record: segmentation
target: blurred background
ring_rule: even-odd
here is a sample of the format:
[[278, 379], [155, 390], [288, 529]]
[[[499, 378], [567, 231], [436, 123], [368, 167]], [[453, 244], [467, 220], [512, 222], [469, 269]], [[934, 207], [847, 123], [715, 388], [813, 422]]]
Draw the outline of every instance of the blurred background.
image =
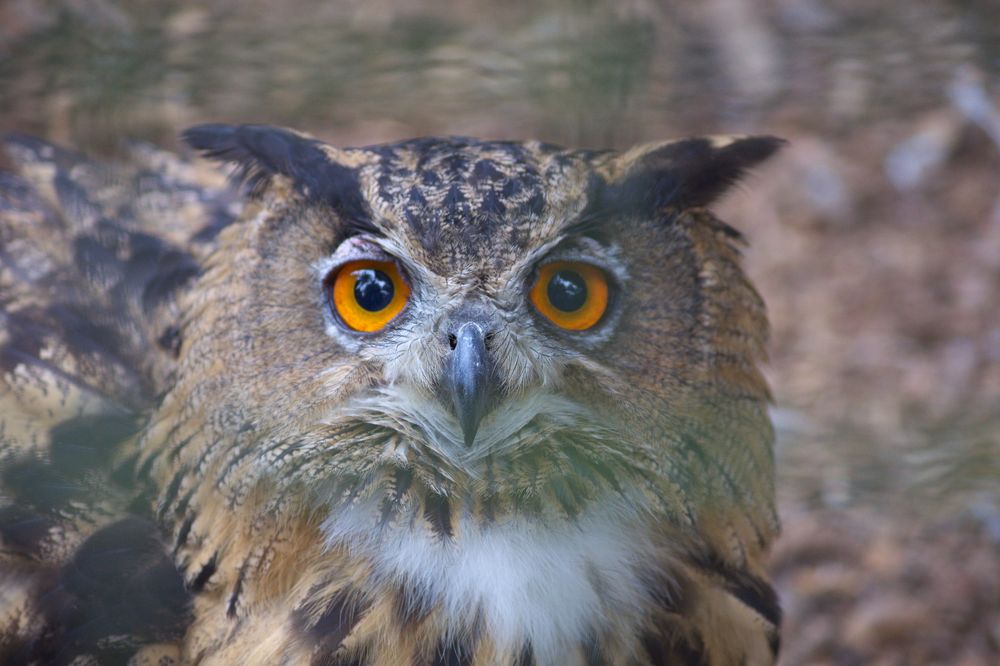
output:
[[749, 178], [720, 205], [721, 216], [748, 235], [747, 268], [769, 304], [773, 327], [769, 376], [774, 389], [780, 505], [786, 532], [773, 553], [772, 568], [786, 607], [784, 664], [1000, 664], [1000, 3], [996, 0], [701, 0], [560, 0], [487, 3], [470, 0], [246, 1], [0, 0], [0, 130], [22, 130], [114, 158], [126, 137], [174, 148], [177, 131], [198, 121], [259, 122], [295, 126], [343, 146], [430, 134], [464, 134], [612, 148], [682, 135], [731, 132], [776, 134], [792, 142], [781, 155]]

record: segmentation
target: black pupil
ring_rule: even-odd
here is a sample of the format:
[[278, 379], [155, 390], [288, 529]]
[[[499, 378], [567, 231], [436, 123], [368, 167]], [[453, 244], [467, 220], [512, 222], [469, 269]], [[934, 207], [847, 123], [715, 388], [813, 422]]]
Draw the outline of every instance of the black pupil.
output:
[[547, 293], [550, 303], [559, 310], [566, 312], [573, 312], [582, 308], [587, 299], [587, 289], [585, 281], [579, 273], [571, 270], [559, 270], [550, 279], [547, 289]]
[[356, 281], [354, 291], [357, 303], [364, 309], [371, 312], [377, 312], [384, 309], [391, 303], [394, 293], [394, 287], [391, 278], [385, 273], [379, 270], [369, 268], [355, 271]]

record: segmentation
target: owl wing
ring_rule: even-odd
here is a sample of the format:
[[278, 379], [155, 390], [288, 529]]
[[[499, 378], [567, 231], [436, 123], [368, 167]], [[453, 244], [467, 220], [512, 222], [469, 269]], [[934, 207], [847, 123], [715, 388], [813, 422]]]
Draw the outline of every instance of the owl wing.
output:
[[0, 661], [67, 661], [86, 653], [104, 662], [134, 652], [136, 644], [170, 639], [183, 630], [189, 598], [142, 500], [145, 489], [130, 481], [134, 476], [117, 468], [122, 446], [141, 427], [142, 416], [168, 384], [179, 343], [176, 300], [213, 246], [215, 235], [239, 214], [240, 193], [216, 172], [143, 144], [132, 146], [124, 163], [106, 164], [28, 136], [9, 136], [4, 145], [15, 170], [0, 172], [0, 553]]

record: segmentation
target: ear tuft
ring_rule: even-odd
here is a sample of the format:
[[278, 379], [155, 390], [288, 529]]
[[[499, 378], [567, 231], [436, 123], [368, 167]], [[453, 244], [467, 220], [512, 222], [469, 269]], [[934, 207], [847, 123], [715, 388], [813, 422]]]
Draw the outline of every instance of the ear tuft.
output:
[[678, 210], [709, 205], [740, 179], [746, 171], [767, 159], [786, 142], [770, 135], [742, 138], [692, 138], [637, 149], [622, 157], [626, 162], [623, 176], [608, 186], [606, 196], [609, 200], [606, 204], [617, 208], [651, 213], [670, 207]]
[[233, 179], [246, 185], [251, 192], [256, 195], [263, 191], [277, 170], [265, 166], [262, 159], [248, 145], [247, 136], [251, 127], [219, 124], [204, 124], [187, 129], [180, 135], [183, 141], [209, 159], [234, 164], [236, 168]]
[[329, 204], [354, 221], [366, 220], [368, 216], [355, 170], [335, 161], [319, 141], [286, 129], [262, 125], [240, 125], [206, 124], [189, 128], [181, 134], [182, 140], [211, 159], [232, 163], [237, 166], [236, 177], [246, 183], [252, 193], [258, 194], [265, 189], [274, 175], [284, 175], [292, 180], [297, 190], [310, 200]]

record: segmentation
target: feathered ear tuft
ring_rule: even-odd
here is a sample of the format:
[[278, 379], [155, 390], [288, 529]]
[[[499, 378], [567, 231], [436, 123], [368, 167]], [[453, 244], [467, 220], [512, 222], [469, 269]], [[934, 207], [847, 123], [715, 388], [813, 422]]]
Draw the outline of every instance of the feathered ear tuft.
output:
[[770, 157], [784, 144], [784, 140], [769, 136], [740, 138], [694, 138], [638, 147], [622, 155], [617, 166], [620, 175], [605, 186], [602, 194], [602, 208], [639, 212], [650, 214], [665, 208], [680, 210], [709, 205], [740, 179], [746, 171]]
[[234, 180], [244, 183], [255, 194], [259, 194], [267, 185], [271, 176], [277, 173], [288, 173], [272, 166], [269, 160], [261, 157], [262, 151], [254, 149], [254, 144], [260, 142], [252, 140], [262, 133], [255, 127], [226, 125], [222, 124], [204, 124], [187, 129], [180, 135], [183, 141], [210, 159], [234, 164], [237, 168], [233, 175]]
[[209, 158], [231, 163], [237, 166], [236, 177], [247, 184], [253, 194], [258, 194], [264, 190], [273, 176], [279, 174], [290, 178], [298, 191], [311, 200], [328, 204], [350, 219], [360, 221], [368, 218], [367, 209], [361, 191], [356, 170], [334, 160], [334, 152], [315, 139], [286, 129], [261, 125], [239, 125], [207, 124], [190, 128], [181, 134], [182, 140]]

